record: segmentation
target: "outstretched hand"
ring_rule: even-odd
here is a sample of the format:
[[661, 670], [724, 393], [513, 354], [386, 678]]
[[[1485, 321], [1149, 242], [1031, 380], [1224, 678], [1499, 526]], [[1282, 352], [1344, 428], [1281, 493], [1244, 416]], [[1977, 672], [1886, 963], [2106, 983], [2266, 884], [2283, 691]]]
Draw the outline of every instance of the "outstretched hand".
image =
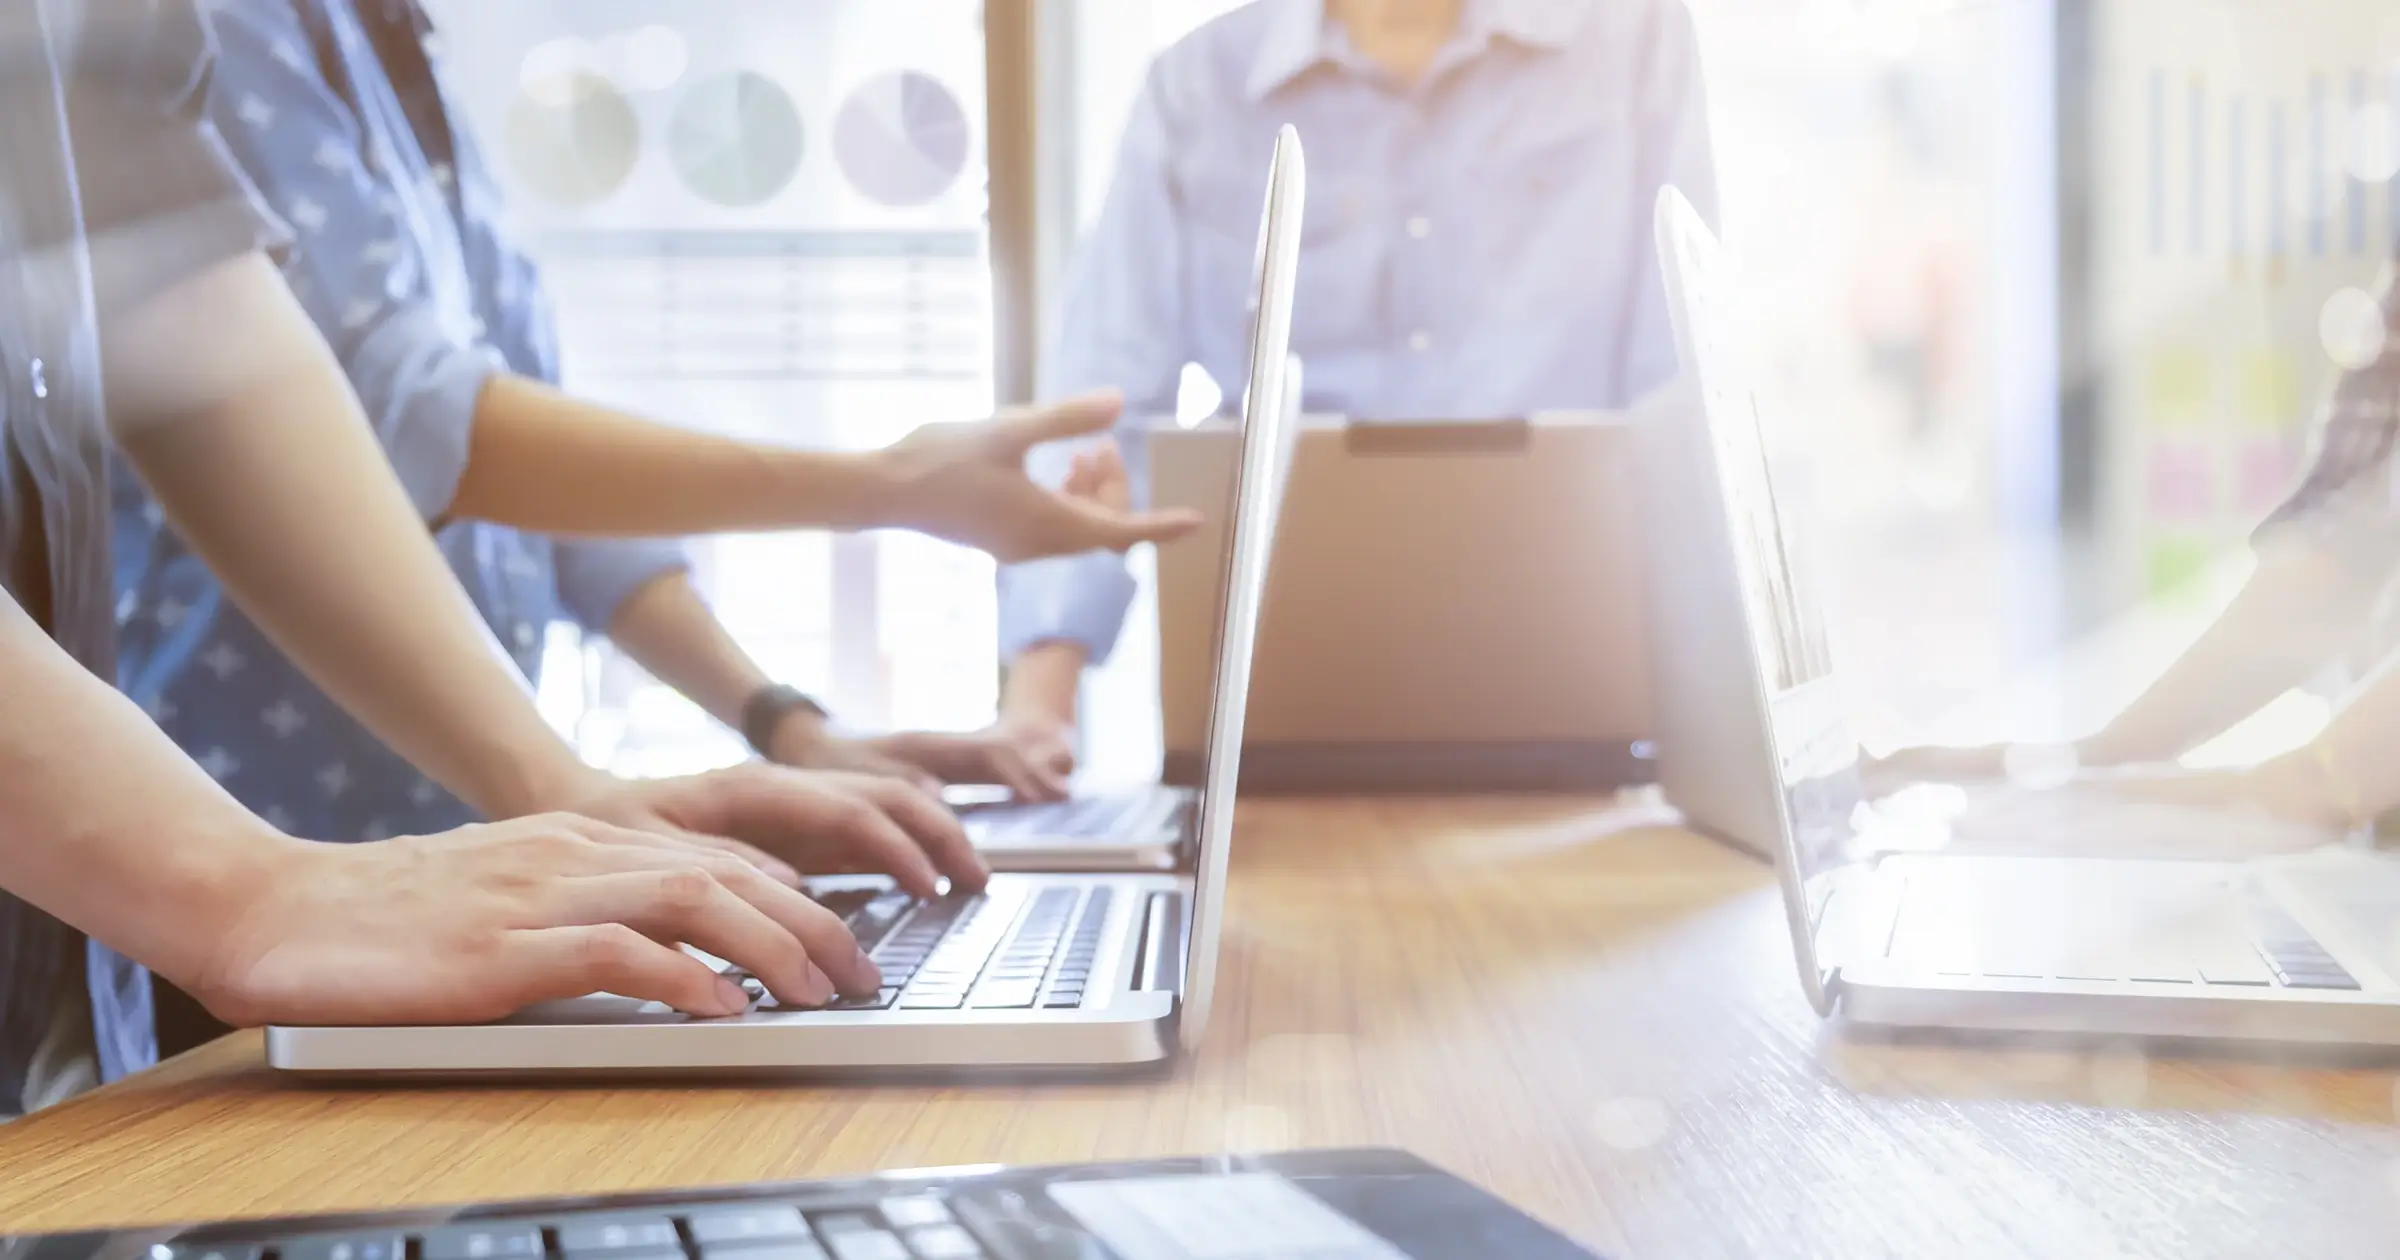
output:
[[[1190, 510], [1132, 511], [1124, 494], [1093, 494], [1088, 470], [1077, 484], [1055, 490], [1037, 484], [1025, 473], [1025, 457], [1035, 446], [1103, 434], [1123, 411], [1121, 397], [1098, 392], [1039, 407], [1009, 409], [984, 422], [928, 425], [879, 454], [896, 488], [887, 523], [984, 550], [1005, 563], [1098, 550], [1122, 551], [1140, 543], [1170, 541], [1192, 532], [1202, 521]], [[1114, 463], [1121, 481], [1121, 461]]]

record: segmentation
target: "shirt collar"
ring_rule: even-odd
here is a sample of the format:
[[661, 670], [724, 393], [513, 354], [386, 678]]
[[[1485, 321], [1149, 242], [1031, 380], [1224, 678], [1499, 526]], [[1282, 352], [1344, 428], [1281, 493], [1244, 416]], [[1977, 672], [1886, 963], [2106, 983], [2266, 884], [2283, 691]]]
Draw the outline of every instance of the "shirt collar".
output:
[[[1346, 35], [1328, 17], [1324, 0], [1275, 0], [1245, 88], [1253, 102], [1259, 101], [1322, 63], [1344, 63], [1354, 56]], [[1588, 0], [1465, 0], [1453, 46], [1481, 49], [1498, 37], [1546, 52], [1565, 48], [1588, 9]]]

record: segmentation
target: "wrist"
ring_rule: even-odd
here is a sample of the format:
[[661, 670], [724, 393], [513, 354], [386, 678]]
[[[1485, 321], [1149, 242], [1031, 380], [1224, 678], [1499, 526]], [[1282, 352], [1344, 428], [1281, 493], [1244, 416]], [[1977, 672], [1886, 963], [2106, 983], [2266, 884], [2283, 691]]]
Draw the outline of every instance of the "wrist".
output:
[[576, 809], [577, 805], [616, 787], [619, 779], [578, 759], [563, 743], [557, 743], [554, 754], [546, 753], [503, 759], [496, 774], [465, 799], [491, 820], [502, 820]]
[[742, 704], [735, 727], [755, 755], [789, 763], [793, 756], [804, 756], [812, 747], [821, 747], [832, 717], [819, 702], [797, 688], [784, 684], [768, 683], [755, 688]]
[[1065, 727], [1075, 726], [1080, 679], [1088, 657], [1081, 645], [1053, 640], [1029, 647], [1011, 663], [1002, 690], [1000, 709], [1003, 716], [1046, 721]]
[[820, 714], [804, 710], [794, 710], [781, 718], [775, 725], [765, 752], [769, 760], [788, 766], [804, 766], [813, 762], [836, 738], [826, 718]]
[[780, 517], [818, 521], [835, 530], [852, 531], [905, 526], [906, 478], [886, 449], [868, 452], [834, 452], [790, 450], [775, 452], [771, 465], [772, 494]]
[[174, 894], [149, 917], [161, 937], [154, 951], [127, 952], [216, 1012], [238, 1006], [242, 995], [228, 991], [229, 980], [214, 961], [238, 950], [260, 907], [273, 901], [292, 880], [301, 879], [330, 846], [293, 838], [252, 817], [219, 832], [200, 838], [200, 842], [166, 847], [161, 856], [178, 866], [169, 879]]

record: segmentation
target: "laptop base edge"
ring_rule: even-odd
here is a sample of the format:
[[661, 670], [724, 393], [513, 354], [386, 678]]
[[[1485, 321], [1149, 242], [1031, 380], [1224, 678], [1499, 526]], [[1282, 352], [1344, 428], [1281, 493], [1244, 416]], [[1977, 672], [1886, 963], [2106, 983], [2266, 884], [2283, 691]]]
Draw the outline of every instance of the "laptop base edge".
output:
[[986, 1070], [1133, 1067], [1161, 1063], [1174, 1055], [1177, 998], [1173, 993], [1147, 990], [1118, 995], [1106, 1008], [1060, 1013], [1053, 1019], [1010, 1019], [1011, 1012], [989, 1012], [986, 1017], [915, 1020], [845, 1016], [748, 1016], [725, 1020], [674, 1020], [650, 1023], [502, 1024], [463, 1027], [270, 1028], [266, 1033], [268, 1066], [296, 1076], [479, 1080], [671, 1076], [690, 1079], [832, 1074], [855, 1080], [861, 1072], [946, 1073]]
[[2181, 985], [2182, 991], [2130, 992], [2119, 986], [2078, 992], [2003, 986], [1964, 988], [1855, 977], [1845, 969], [1839, 985], [1837, 1011], [1841, 1024], [1868, 1032], [1951, 1031], [2077, 1040], [2138, 1039], [2388, 1048], [2400, 1052], [2400, 1004], [2389, 995]]

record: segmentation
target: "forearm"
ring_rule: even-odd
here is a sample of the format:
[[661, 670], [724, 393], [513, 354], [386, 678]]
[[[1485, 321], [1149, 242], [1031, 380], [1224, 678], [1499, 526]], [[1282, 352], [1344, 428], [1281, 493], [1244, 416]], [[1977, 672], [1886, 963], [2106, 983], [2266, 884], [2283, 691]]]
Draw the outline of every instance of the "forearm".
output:
[[771, 680], [716, 617], [683, 571], [659, 575], [622, 602], [606, 629], [611, 640], [645, 670], [683, 695], [721, 722], [738, 728], [744, 703]]
[[538, 811], [581, 794], [594, 777], [542, 720], [525, 685], [465, 596], [389, 471], [340, 369], [263, 257], [187, 283], [111, 331], [108, 388], [120, 443], [173, 524], [211, 567], [232, 597], [316, 684], [421, 770], [483, 811], [497, 818]]
[[1121, 556], [1085, 554], [1005, 567], [999, 573], [1000, 657], [1006, 669], [1000, 707], [1004, 716], [1027, 717], [1067, 726], [1076, 725], [1080, 679], [1087, 667], [1105, 662], [1122, 631], [1138, 589]]
[[477, 402], [467, 467], [446, 517], [483, 520], [541, 533], [642, 537], [809, 528], [859, 529], [884, 524], [892, 488], [874, 456], [778, 448], [707, 435], [630, 417], [520, 378], [499, 375], [486, 386]]
[[1042, 717], [1067, 726], [1076, 724], [1081, 674], [1087, 663], [1087, 653], [1079, 644], [1063, 641], [1047, 641], [1030, 646], [1009, 664], [1000, 705], [1002, 713]]
[[11, 601], [0, 595], [0, 678], [8, 679], [8, 700], [0, 712], [0, 886], [179, 982], [188, 978], [182, 969], [233, 915], [232, 905], [289, 842], [241, 807], [174, 746], [138, 709], [55, 647]]
[[2302, 550], [2261, 553], [2259, 567], [2225, 610], [2173, 664], [2102, 730], [2078, 743], [2083, 759], [2092, 765], [2170, 759], [2211, 738], [2305, 680], [2356, 630], [2368, 607], [2371, 592], [2338, 566]]

